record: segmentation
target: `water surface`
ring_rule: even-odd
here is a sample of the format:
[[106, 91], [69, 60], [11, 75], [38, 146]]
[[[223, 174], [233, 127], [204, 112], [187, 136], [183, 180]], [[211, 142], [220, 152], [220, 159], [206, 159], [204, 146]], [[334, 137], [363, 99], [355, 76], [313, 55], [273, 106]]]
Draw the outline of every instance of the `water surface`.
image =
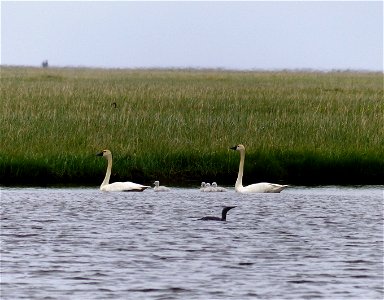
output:
[[[152, 189], [141, 193], [103, 193], [96, 188], [52, 189], [30, 188], [1, 188], [1, 299], [245, 299], [382, 299], [384, 295], [383, 286], [383, 186], [355, 188], [328, 187], [316, 188], [291, 187], [279, 194], [240, 195], [231, 190], [225, 193], [203, 193], [196, 189], [174, 189], [167, 193], [155, 193]], [[219, 215], [224, 205], [237, 205], [228, 213], [227, 222], [201, 221], [197, 219], [206, 215]]]

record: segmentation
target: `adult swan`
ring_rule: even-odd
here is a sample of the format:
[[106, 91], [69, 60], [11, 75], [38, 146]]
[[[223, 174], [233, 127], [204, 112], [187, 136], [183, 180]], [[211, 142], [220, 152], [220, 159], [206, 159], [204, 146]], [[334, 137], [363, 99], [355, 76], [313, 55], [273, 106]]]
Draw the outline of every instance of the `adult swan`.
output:
[[282, 191], [283, 189], [287, 187], [287, 185], [283, 185], [264, 182], [253, 184], [247, 186], [243, 186], [242, 184], [242, 180], [244, 167], [245, 153], [245, 149], [244, 145], [240, 144], [239, 145], [229, 148], [240, 152], [240, 162], [238, 176], [235, 184], [235, 188], [236, 192], [243, 193], [278, 193]]
[[109, 184], [112, 166], [112, 154], [110, 150], [103, 150], [103, 151], [95, 155], [99, 156], [103, 156], [108, 162], [107, 171], [104, 180], [101, 185], [100, 188], [101, 191], [105, 191], [128, 192], [132, 191], [133, 192], [139, 192], [143, 191], [150, 186], [146, 186], [139, 184], [131, 182], [116, 182]]

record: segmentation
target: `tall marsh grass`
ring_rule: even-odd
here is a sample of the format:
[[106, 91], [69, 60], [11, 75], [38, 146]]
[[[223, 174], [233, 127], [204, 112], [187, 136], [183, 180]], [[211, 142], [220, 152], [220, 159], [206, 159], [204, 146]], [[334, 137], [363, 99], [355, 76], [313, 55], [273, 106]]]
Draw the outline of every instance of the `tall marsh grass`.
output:
[[178, 185], [195, 184], [201, 180], [232, 184], [236, 179], [239, 157], [228, 147], [241, 142], [247, 147], [245, 181], [264, 181], [271, 180], [294, 184], [341, 183], [345, 184], [384, 183], [384, 124], [383, 73], [348, 73], [237, 72], [209, 70], [111, 70], [89, 69], [49, 69], [2, 67], [1, 74], [0, 178], [3, 184], [98, 184], [102, 181], [106, 166], [103, 160], [94, 156], [97, 151], [108, 148], [114, 154], [113, 179], [150, 183], [155, 179]]

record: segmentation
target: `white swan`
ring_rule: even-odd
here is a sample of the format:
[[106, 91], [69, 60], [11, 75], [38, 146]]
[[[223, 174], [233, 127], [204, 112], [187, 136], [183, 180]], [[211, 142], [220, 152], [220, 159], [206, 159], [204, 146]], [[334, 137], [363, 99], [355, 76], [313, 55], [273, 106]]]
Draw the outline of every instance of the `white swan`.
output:
[[154, 184], [155, 184], [154, 191], [157, 192], [163, 192], [170, 191], [170, 188], [169, 188], [165, 186], [161, 186], [159, 185], [159, 181], [155, 181]]
[[240, 152], [240, 160], [238, 176], [235, 184], [235, 188], [236, 192], [243, 193], [278, 193], [288, 186], [289, 185], [283, 185], [264, 182], [253, 184], [247, 186], [243, 186], [242, 184], [242, 180], [244, 167], [245, 153], [245, 149], [244, 145], [240, 144], [239, 145], [229, 148]]
[[214, 183], [213, 181], [212, 186], [215, 192], [226, 192], [227, 190], [227, 189], [223, 187], [219, 187], [215, 181]]
[[109, 191], [113, 192], [115, 191], [119, 192], [124, 191], [130, 192], [128, 191], [139, 191], [139, 192], [143, 191], [148, 188], [150, 187], [139, 184], [127, 181], [128, 182], [116, 182], [109, 184], [110, 176], [111, 176], [112, 162], [112, 154], [110, 150], [103, 150], [103, 151], [95, 155], [99, 156], [103, 156], [108, 162], [107, 171], [104, 180], [101, 185], [100, 188], [101, 191]]
[[204, 191], [205, 187], [206, 187], [206, 183], [204, 182], [201, 183], [200, 191]]
[[206, 183], [204, 189], [201, 191], [206, 192], [213, 192], [214, 191], [213, 188], [212, 188], [210, 183]]

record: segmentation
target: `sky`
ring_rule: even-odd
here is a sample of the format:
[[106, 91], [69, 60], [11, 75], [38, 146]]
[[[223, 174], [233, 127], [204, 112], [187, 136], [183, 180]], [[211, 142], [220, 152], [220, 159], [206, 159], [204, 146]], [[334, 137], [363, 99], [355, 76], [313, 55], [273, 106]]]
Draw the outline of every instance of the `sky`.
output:
[[67, 2], [45, 1], [39, 2], [1, 1], [1, 65], [14, 65], [40, 66], [43, 60], [48, 60], [50, 66], [67, 67], [138, 68], [217, 68], [241, 70], [273, 70], [290, 69], [383, 71], [383, 1], [354, 1], [350, 2], [312, 1], [223, 1], [167, 1], [139, 1], [83, 1]]

